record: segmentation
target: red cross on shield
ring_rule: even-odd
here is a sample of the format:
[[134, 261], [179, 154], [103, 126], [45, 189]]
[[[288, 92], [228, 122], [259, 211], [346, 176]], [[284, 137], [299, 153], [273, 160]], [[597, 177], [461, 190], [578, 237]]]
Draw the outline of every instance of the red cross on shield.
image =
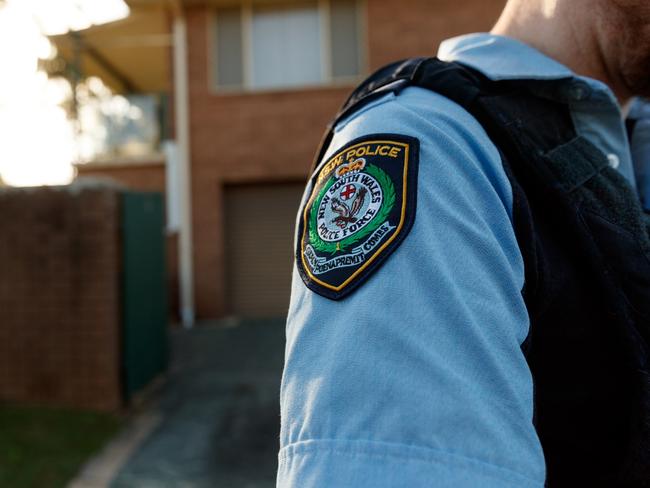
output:
[[355, 195], [357, 190], [355, 186], [351, 184], [348, 184], [340, 194], [342, 199], [346, 201], [350, 199]]

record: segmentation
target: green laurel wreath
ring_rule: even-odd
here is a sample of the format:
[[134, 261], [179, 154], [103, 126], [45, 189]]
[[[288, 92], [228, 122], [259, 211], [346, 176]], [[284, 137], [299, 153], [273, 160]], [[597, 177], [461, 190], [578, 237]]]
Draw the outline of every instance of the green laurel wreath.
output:
[[396, 199], [395, 187], [389, 176], [377, 166], [370, 165], [366, 167], [365, 172], [374, 177], [380, 185], [384, 194], [384, 200], [380, 209], [377, 214], [368, 225], [358, 232], [338, 242], [327, 242], [322, 240], [318, 234], [317, 229], [317, 218], [319, 205], [323, 197], [335, 182], [336, 178], [331, 178], [318, 194], [313, 204], [310, 212], [309, 227], [309, 239], [310, 243], [315, 250], [332, 255], [339, 251], [347, 249], [375, 231], [388, 217], [394, 206]]

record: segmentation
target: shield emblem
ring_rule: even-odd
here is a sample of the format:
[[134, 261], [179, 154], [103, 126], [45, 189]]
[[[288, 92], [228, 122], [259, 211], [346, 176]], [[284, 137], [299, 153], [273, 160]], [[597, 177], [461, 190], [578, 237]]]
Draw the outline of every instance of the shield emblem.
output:
[[314, 292], [331, 299], [341, 299], [353, 291], [383, 263], [402, 241], [412, 226], [415, 215], [419, 141], [411, 137], [379, 134], [361, 138], [346, 145], [318, 167], [310, 183], [310, 195], [300, 215], [298, 247], [296, 251], [297, 266], [304, 283]]

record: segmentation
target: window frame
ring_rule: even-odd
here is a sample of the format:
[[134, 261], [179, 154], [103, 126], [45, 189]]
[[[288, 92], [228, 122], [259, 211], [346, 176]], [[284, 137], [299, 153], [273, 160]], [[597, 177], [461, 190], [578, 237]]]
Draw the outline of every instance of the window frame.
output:
[[[360, 73], [358, 75], [342, 77], [333, 77], [331, 31], [330, 27], [331, 11], [331, 0], [314, 0], [319, 15], [321, 31], [320, 46], [323, 78], [321, 82], [301, 85], [257, 88], [251, 85], [252, 55], [252, 39], [253, 11], [255, 7], [290, 7], [299, 2], [290, 2], [278, 0], [267, 1], [255, 0], [244, 0], [239, 2], [211, 8], [208, 16], [207, 59], [209, 92], [216, 95], [256, 94], [313, 90], [354, 86], [361, 80], [368, 71], [368, 33], [366, 16], [367, 12], [367, 0], [356, 0], [356, 16], [359, 41], [357, 47]], [[241, 13], [242, 79], [242, 85], [218, 85], [218, 78], [219, 60], [216, 45], [218, 38], [218, 8], [239, 8]]]

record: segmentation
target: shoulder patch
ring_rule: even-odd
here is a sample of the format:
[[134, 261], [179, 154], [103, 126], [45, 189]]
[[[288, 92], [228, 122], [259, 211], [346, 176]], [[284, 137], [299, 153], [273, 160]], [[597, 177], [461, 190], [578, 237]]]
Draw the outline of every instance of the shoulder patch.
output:
[[311, 193], [300, 213], [296, 255], [297, 267], [306, 286], [320, 295], [336, 301], [348, 295], [369, 277], [401, 243], [411, 229], [415, 218], [419, 151], [419, 141], [412, 137], [390, 134], [373, 134], [353, 141], [342, 148], [316, 170], [311, 182]]

